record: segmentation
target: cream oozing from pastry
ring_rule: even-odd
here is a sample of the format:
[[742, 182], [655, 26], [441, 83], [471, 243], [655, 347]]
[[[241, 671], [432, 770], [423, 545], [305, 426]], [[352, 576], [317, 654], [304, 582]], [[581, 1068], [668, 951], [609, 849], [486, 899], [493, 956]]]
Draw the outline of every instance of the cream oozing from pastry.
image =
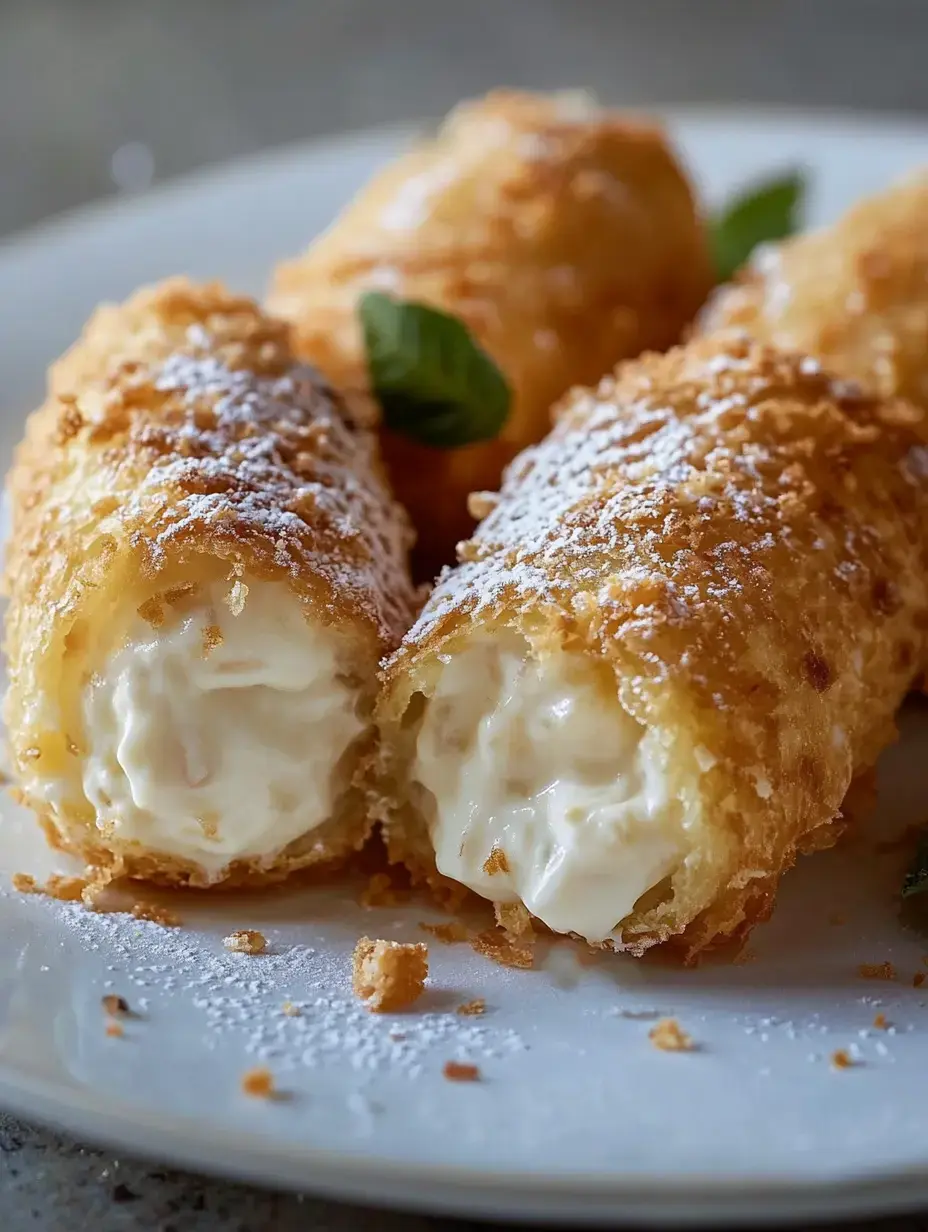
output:
[[340, 759], [365, 725], [357, 712], [357, 689], [342, 676], [339, 632], [307, 621], [300, 603], [285, 584], [258, 581], [231, 593], [228, 581], [212, 587], [158, 627], [139, 617], [118, 649], [88, 683], [84, 696], [84, 793], [96, 811], [96, 824], [124, 842], [135, 840], [147, 849], [194, 862], [217, 877], [231, 860], [270, 857], [329, 818], [345, 782]]
[[668, 793], [662, 753], [655, 734], [638, 723], [623, 708], [594, 665], [577, 655], [559, 651], [536, 660], [524, 640], [512, 632], [477, 636], [445, 658], [438, 682], [428, 701], [419, 730], [412, 776], [426, 791], [426, 808], [438, 870], [493, 902], [520, 902], [554, 931], [576, 933], [594, 943], [609, 938], [639, 899], [681, 866], [691, 846], [682, 823], [682, 810]]

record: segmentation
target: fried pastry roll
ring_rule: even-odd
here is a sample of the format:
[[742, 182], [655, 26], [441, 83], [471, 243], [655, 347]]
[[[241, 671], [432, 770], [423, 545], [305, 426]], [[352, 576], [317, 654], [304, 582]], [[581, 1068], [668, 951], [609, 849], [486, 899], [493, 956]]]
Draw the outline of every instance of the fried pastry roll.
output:
[[701, 328], [704, 333], [731, 327], [742, 328], [755, 339], [816, 357], [834, 374], [857, 381], [870, 392], [882, 396], [901, 396], [928, 406], [928, 171], [903, 180], [882, 193], [858, 203], [834, 224], [775, 245], [764, 246], [731, 285], [721, 288], [702, 315]]
[[497, 487], [504, 464], [549, 431], [551, 404], [573, 384], [593, 382], [621, 359], [674, 344], [713, 285], [706, 243], [688, 180], [660, 129], [598, 107], [580, 93], [546, 96], [501, 91], [455, 109], [436, 135], [382, 171], [306, 254], [277, 268], [268, 302], [273, 311], [294, 322], [296, 348], [343, 390], [367, 390], [368, 376], [356, 311], [361, 294], [373, 288], [439, 308], [461, 319], [504, 372], [515, 394], [510, 416], [497, 440], [443, 451], [386, 433], [384, 452], [396, 493], [409, 510], [420, 538], [416, 554], [424, 570], [452, 561], [454, 545], [474, 528], [466, 507], [468, 492]]
[[822, 375], [817, 364], [733, 336], [704, 340], [625, 364], [593, 390], [575, 390], [562, 404], [551, 436], [511, 463], [498, 499], [386, 667], [379, 717], [384, 741], [380, 807], [392, 857], [437, 886], [446, 877], [499, 904], [520, 903], [554, 931], [636, 954], [673, 938], [690, 954], [745, 932], [771, 909], [779, 877], [800, 852], [830, 845], [838, 833], [842, 801], [853, 777], [869, 768], [894, 733], [893, 715], [923, 662], [928, 614], [928, 431], [922, 409], [868, 399]]
[[198, 287], [178, 279], [141, 292], [121, 306], [100, 309], [81, 339], [53, 370], [49, 400], [32, 416], [8, 480], [14, 516], [6, 569], [9, 684], [5, 713], [20, 790], [54, 844], [111, 873], [196, 885], [258, 883], [317, 862], [337, 861], [362, 844], [368, 832], [357, 781], [373, 740], [372, 709], [378, 659], [396, 645], [412, 616], [413, 596], [407, 570], [408, 524], [382, 477], [376, 435], [352, 417], [314, 372], [292, 361], [286, 327], [215, 285]]

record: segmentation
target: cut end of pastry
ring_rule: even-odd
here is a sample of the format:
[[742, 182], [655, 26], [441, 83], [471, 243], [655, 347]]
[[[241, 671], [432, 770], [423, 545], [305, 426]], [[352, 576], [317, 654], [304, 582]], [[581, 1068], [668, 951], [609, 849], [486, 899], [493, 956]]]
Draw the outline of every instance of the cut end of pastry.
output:
[[399, 736], [409, 809], [393, 853], [408, 851], [408, 863], [423, 866], [426, 846], [438, 872], [497, 904], [520, 904], [555, 932], [577, 935], [594, 944], [630, 949], [661, 939], [661, 922], [687, 920], [699, 911], [693, 897], [712, 875], [713, 856], [724, 864], [725, 842], [717, 850], [661, 739], [661, 733], [638, 722], [621, 704], [612, 667], [560, 647], [537, 655], [524, 635], [511, 629], [480, 630], [456, 643], [452, 653], [434, 657], [432, 678], [408, 702]]
[[[150, 874], [171, 882], [185, 869], [202, 885], [225, 880], [231, 868], [249, 866], [259, 873], [306, 860], [314, 836], [343, 811], [370, 723], [367, 689], [345, 669], [350, 657], [343, 633], [310, 617], [284, 582], [233, 576], [204, 584], [180, 584], [149, 597], [131, 613], [114, 613], [115, 627], [124, 626], [108, 648], [80, 647], [82, 685], [76, 689], [76, 726], [66, 756], [53, 767], [42, 751], [23, 767], [27, 791], [50, 808], [73, 848], [82, 849], [81, 820], [90, 852], [98, 846], [132, 857], [144, 853]], [[336, 856], [358, 844], [357, 822], [347, 821], [344, 835], [334, 833], [315, 854]]]

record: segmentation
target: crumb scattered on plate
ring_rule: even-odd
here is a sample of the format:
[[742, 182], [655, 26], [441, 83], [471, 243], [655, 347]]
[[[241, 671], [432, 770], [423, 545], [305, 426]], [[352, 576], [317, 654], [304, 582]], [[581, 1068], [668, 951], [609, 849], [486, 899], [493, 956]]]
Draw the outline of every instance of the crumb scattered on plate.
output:
[[420, 922], [419, 926], [421, 930], [426, 932], [433, 936], [440, 942], [444, 944], [453, 944], [467, 941], [469, 934], [467, 927], [458, 920], [446, 923], [436, 923]]
[[475, 1064], [452, 1061], [447, 1061], [443, 1067], [443, 1075], [447, 1080], [457, 1082], [473, 1082], [480, 1080], [480, 1070]]
[[845, 1049], [838, 1049], [831, 1054], [831, 1064], [836, 1069], [847, 1069], [852, 1067], [857, 1063]]
[[887, 1030], [889, 1028], [890, 1024], [882, 1012], [878, 1012], [875, 1016], [872, 1024], [875, 1029]]
[[102, 1007], [106, 1013], [113, 1016], [128, 1015], [130, 1012], [130, 1007], [126, 999], [119, 995], [113, 994], [107, 994], [102, 997], [101, 1002]]
[[271, 1071], [266, 1067], [256, 1067], [245, 1072], [241, 1079], [241, 1090], [247, 1095], [254, 1098], [269, 1099], [275, 1094], [274, 1080]]
[[248, 929], [234, 931], [224, 938], [223, 945], [230, 951], [252, 955], [262, 954], [266, 949], [267, 945], [266, 937], [259, 931]]
[[676, 1052], [693, 1050], [694, 1045], [691, 1036], [681, 1028], [676, 1019], [672, 1018], [663, 1018], [652, 1027], [649, 1033], [649, 1038], [654, 1046], [660, 1050]]
[[464, 1016], [475, 1016], [484, 1015], [486, 1008], [486, 1001], [482, 998], [477, 998], [456, 1007], [456, 1014]]
[[137, 919], [152, 922], [167, 927], [179, 927], [182, 921], [178, 915], [172, 911], [159, 905], [143, 901], [135, 903], [131, 908], [130, 914]]
[[880, 980], [891, 981], [897, 978], [896, 970], [893, 964], [887, 960], [881, 963], [863, 963], [858, 966], [858, 973], [861, 978], [876, 980]]
[[916, 972], [912, 978], [912, 985], [917, 988], [922, 986], [927, 978], [924, 972]]
[[534, 964], [534, 952], [529, 944], [516, 942], [496, 929], [491, 929], [479, 934], [472, 939], [471, 943], [475, 952], [501, 965], [521, 969], [531, 969]]
[[105, 1030], [105, 1034], [109, 1037], [121, 1038], [125, 1034], [122, 1025], [118, 1022], [111, 1020], [106, 1023]]
[[394, 941], [362, 937], [358, 941], [353, 954], [353, 992], [374, 1012], [388, 1012], [406, 1008], [414, 1003], [422, 993], [428, 973], [428, 946], [424, 943], [399, 943]]
[[300, 1008], [288, 1000], [283, 1003], [282, 1008], [283, 1015], [290, 1017], [301, 1017], [301, 1012]]

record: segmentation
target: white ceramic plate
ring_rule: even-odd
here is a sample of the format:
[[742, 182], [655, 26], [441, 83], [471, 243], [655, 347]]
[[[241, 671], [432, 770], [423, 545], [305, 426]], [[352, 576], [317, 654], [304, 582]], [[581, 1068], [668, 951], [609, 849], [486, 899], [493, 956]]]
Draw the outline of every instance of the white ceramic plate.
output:
[[[432, 987], [415, 1013], [381, 1020], [356, 1007], [348, 991], [348, 956], [358, 934], [416, 938], [424, 907], [364, 909], [335, 895], [296, 891], [275, 897], [180, 900], [186, 928], [172, 930], [4, 892], [0, 896], [0, 1103], [20, 1114], [64, 1126], [75, 1134], [206, 1170], [338, 1196], [462, 1213], [582, 1222], [768, 1220], [889, 1210], [928, 1202], [928, 997], [912, 984], [928, 942], [899, 920], [897, 892], [906, 852], [877, 844], [928, 814], [928, 711], [909, 711], [905, 739], [885, 758], [881, 809], [874, 825], [837, 851], [806, 861], [787, 879], [773, 922], [755, 932], [747, 962], [689, 970], [616, 959], [585, 966], [568, 945], [552, 948], [541, 971], [505, 971], [461, 948], [432, 944]], [[197, 177], [160, 192], [90, 210], [0, 246], [0, 432], [5, 456], [42, 387], [45, 364], [71, 341], [94, 303], [171, 272], [222, 276], [238, 287], [259, 292], [273, 260], [298, 250], [406, 135], [394, 129], [293, 149]], [[896, 120], [703, 112], [670, 117], [681, 144], [712, 200], [754, 175], [801, 161], [816, 177], [810, 221], [819, 222], [928, 156], [928, 127]], [[52, 867], [27, 818], [5, 804], [0, 873]], [[675, 1015], [700, 1046], [689, 1054], [662, 1054], [647, 1042], [655, 1014]], [[244, 1069], [268, 1063], [288, 1099], [251, 1101], [238, 1088]], [[273, 942], [269, 956], [228, 955], [220, 938], [243, 925], [262, 929]], [[100, 1001], [107, 992], [122, 994], [138, 1012], [120, 1040], [106, 1036]], [[472, 1059], [484, 1074], [479, 1084], [449, 1084], [440, 1071], [450, 1058]], [[857, 964], [893, 962], [896, 981], [865, 982]], [[458, 1017], [454, 1007], [477, 996], [488, 1002], [483, 1018]], [[836, 1048], [850, 1049], [859, 1063], [837, 1072], [828, 1059]], [[299, 1018], [281, 1012], [285, 999], [302, 1007]], [[878, 1011], [893, 1025], [887, 1032], [871, 1025]]]

